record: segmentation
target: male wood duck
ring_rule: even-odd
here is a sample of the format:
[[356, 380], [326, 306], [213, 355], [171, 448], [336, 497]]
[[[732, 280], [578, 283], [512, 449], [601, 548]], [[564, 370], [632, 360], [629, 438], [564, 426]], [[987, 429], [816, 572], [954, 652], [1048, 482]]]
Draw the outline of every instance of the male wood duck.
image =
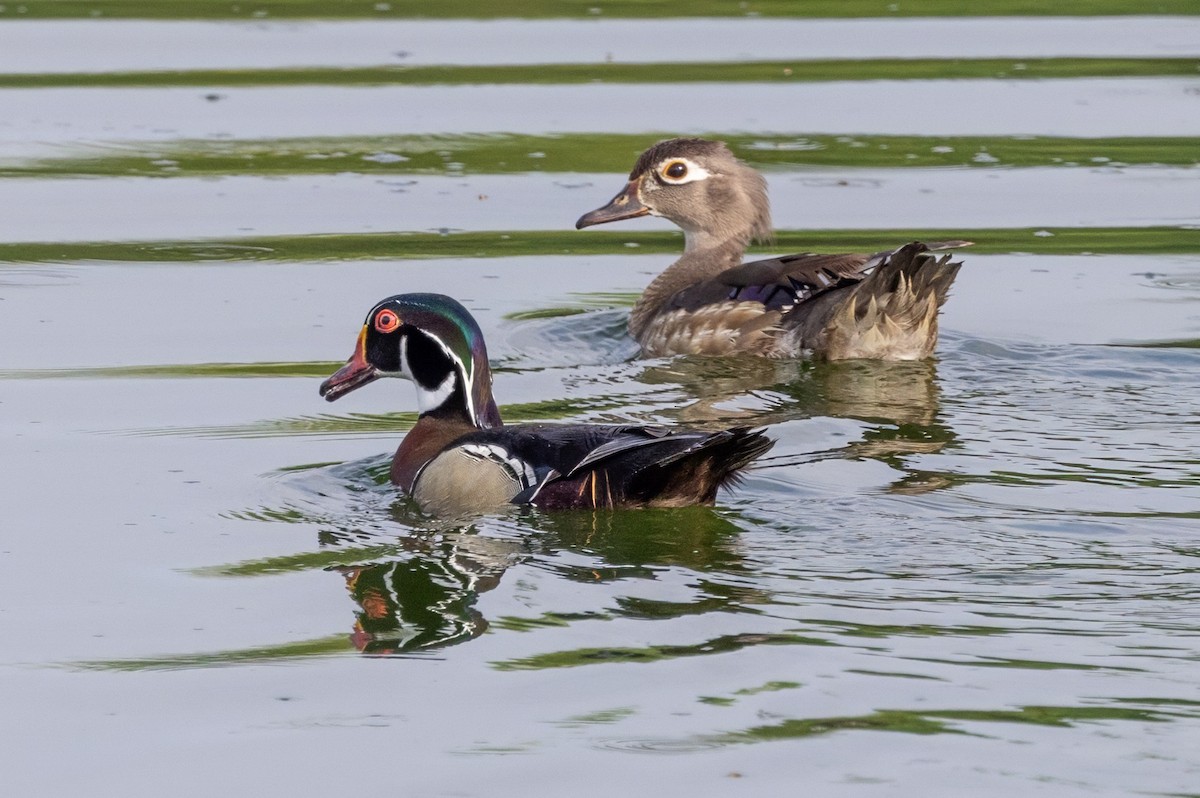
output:
[[685, 231], [684, 255], [650, 283], [632, 310], [628, 328], [646, 355], [749, 353], [787, 358], [807, 353], [830, 360], [852, 359], [917, 360], [931, 356], [938, 338], [937, 314], [961, 265], [928, 251], [970, 244], [959, 241], [928, 245], [917, 242], [877, 254], [796, 254], [742, 263], [749, 242], [769, 239], [772, 232], [766, 183], [761, 174], [735, 157], [723, 142], [681, 137], [657, 143], [638, 158], [625, 187], [610, 203], [579, 218], [576, 229], [649, 214], [667, 218]]
[[774, 445], [762, 432], [740, 427], [716, 432], [634, 425], [554, 424], [503, 425], [492, 391], [492, 378], [482, 332], [466, 308], [450, 297], [436, 294], [400, 294], [381, 301], [368, 313], [350, 361], [320, 385], [320, 394], [330, 402], [380, 377], [405, 377], [416, 385], [419, 418], [398, 448], [391, 465], [390, 480], [415, 498], [425, 511], [441, 515], [482, 512], [508, 504], [531, 505], [547, 509], [676, 506], [713, 503], [718, 487], [737, 482], [739, 471]]

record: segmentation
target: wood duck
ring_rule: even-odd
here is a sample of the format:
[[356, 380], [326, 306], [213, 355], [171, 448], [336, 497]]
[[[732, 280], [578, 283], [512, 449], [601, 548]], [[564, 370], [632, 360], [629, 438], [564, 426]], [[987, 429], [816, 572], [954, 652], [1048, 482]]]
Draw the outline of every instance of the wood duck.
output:
[[962, 263], [928, 252], [970, 244], [958, 241], [927, 245], [917, 242], [876, 254], [796, 254], [742, 263], [745, 251], [751, 240], [768, 241], [772, 232], [766, 183], [761, 174], [735, 157], [723, 142], [677, 138], [658, 143], [640, 155], [623, 190], [609, 203], [580, 217], [576, 229], [650, 214], [667, 218], [685, 231], [684, 255], [650, 283], [632, 310], [628, 328], [646, 356], [749, 353], [787, 358], [807, 353], [830, 360], [854, 359], [915, 360], [930, 357], [938, 340], [937, 314]]
[[711, 505], [719, 487], [737, 482], [739, 471], [774, 445], [762, 432], [742, 427], [713, 432], [637, 425], [553, 424], [504, 425], [492, 393], [492, 377], [482, 332], [466, 308], [452, 298], [437, 294], [399, 294], [379, 302], [368, 314], [349, 362], [321, 384], [319, 393], [330, 402], [380, 377], [405, 377], [416, 385], [419, 419], [396, 450], [389, 477], [429, 513], [458, 515], [495, 509], [506, 504], [531, 505], [547, 509]]

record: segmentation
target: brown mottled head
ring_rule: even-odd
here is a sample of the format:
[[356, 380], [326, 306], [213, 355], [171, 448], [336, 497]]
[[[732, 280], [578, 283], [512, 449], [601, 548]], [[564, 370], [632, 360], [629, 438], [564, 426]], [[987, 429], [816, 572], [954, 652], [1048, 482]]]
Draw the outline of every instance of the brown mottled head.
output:
[[696, 160], [701, 159], [714, 159], [737, 160], [724, 142], [695, 138], [675, 138], [662, 141], [649, 148], [640, 155], [629, 175], [629, 179], [633, 180], [652, 170], [662, 162], [678, 157]]
[[694, 138], [677, 138], [660, 142], [642, 153], [630, 174], [628, 184], [610, 203], [581, 217], [576, 224], [577, 228], [649, 214], [668, 218], [686, 232], [689, 249], [704, 248], [733, 241], [743, 246], [751, 240], [767, 240], [771, 234], [771, 221], [765, 181], [759, 173], [735, 157], [723, 142]]

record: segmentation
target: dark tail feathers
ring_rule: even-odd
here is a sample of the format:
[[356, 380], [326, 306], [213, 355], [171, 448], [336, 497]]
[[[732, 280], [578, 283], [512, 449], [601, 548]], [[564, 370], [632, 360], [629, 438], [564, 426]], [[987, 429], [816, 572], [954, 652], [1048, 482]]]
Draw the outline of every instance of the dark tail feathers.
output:
[[[961, 262], [950, 262], [951, 254], [933, 255], [928, 246], [920, 242], [913, 242], [882, 256], [866, 279], [848, 289], [835, 300], [830, 291], [829, 304], [818, 334], [824, 342], [822, 349], [830, 360], [861, 358], [892, 360], [919, 360], [929, 357], [935, 348], [938, 336], [938, 311], [947, 299], [948, 291], [961, 266]], [[964, 245], [969, 242], [938, 242], [936, 248]]]
[[719, 487], [736, 485], [742, 477], [741, 471], [754, 460], [769, 450], [775, 442], [762, 431], [743, 426], [711, 434], [687, 448], [648, 465], [632, 477], [627, 486], [627, 493], [651, 506], [679, 506], [713, 503]]

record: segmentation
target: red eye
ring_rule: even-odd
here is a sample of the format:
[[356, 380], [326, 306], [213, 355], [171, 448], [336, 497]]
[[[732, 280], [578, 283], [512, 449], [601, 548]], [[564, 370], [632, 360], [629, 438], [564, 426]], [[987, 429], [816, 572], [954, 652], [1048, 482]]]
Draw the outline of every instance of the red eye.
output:
[[390, 333], [398, 329], [401, 323], [400, 319], [394, 311], [387, 309], [379, 311], [375, 318], [374, 325], [376, 330], [381, 333]]

